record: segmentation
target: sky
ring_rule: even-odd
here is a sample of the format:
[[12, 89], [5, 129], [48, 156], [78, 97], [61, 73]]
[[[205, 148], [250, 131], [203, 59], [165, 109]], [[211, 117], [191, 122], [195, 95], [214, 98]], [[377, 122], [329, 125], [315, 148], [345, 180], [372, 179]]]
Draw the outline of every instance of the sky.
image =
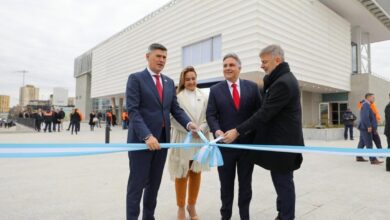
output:
[[[63, 87], [69, 89], [69, 97], [75, 96], [75, 78], [73, 77], [74, 59], [78, 56], [150, 13], [169, 2], [169, 0], [116, 0], [112, 1], [100, 0], [33, 0], [1, 0], [0, 15], [0, 95], [11, 95], [11, 107], [19, 103], [19, 89], [23, 83], [23, 77], [20, 71], [28, 71], [25, 75], [25, 84], [32, 84], [40, 89], [40, 99], [48, 99], [54, 87]], [[381, 75], [390, 79], [390, 41], [372, 44], [372, 69], [374, 73]]]

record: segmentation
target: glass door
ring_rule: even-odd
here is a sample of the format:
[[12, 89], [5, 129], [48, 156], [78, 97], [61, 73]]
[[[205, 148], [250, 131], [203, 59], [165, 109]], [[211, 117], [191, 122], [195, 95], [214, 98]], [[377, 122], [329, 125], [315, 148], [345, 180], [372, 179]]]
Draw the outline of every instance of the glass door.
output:
[[330, 118], [329, 103], [320, 103], [319, 106], [319, 110], [320, 124], [325, 126], [330, 124]]

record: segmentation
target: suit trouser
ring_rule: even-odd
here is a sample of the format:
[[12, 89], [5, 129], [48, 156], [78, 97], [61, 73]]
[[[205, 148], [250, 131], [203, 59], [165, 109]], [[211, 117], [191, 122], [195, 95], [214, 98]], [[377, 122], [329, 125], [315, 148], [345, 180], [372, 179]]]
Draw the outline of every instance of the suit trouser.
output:
[[377, 149], [382, 149], [382, 146], [379, 134], [378, 133], [376, 129], [374, 132], [373, 130], [373, 136], [372, 134], [373, 138], [373, 141]]
[[[366, 130], [360, 130], [360, 137], [358, 145], [358, 149], [363, 149], [365, 145], [367, 149], [372, 149], [373, 147], [373, 137], [372, 133], [370, 133]], [[376, 160], [376, 157], [370, 157], [370, 161]]]
[[[154, 220], [154, 213], [157, 203], [157, 197], [163, 173], [167, 154], [167, 149], [160, 149], [162, 150], [151, 151], [147, 150], [128, 152], [129, 159], [130, 173], [128, 181], [126, 205], [127, 215], [127, 220], [137, 220], [140, 213], [140, 201], [143, 194], [143, 209], [142, 220]], [[159, 143], [165, 143], [165, 128], [159, 138]]]
[[220, 190], [221, 194], [222, 208], [221, 206], [220, 212], [223, 220], [231, 219], [232, 213], [232, 208], [234, 196], [234, 187], [236, 170], [237, 168], [238, 182], [239, 186], [238, 193], [238, 202], [240, 217], [241, 220], [245, 220], [250, 219], [249, 212], [250, 203], [252, 196], [252, 190], [251, 186], [252, 180], [252, 176], [254, 165], [248, 162], [245, 158], [249, 150], [229, 149], [221, 149], [222, 156], [224, 161], [224, 165], [219, 167], [218, 168], [219, 177], [221, 186]]
[[295, 217], [295, 187], [293, 179], [293, 171], [285, 173], [280, 173], [272, 171], [271, 170], [271, 175], [274, 186], [277, 193], [277, 199], [276, 203], [277, 203], [278, 218], [281, 220], [293, 220]]

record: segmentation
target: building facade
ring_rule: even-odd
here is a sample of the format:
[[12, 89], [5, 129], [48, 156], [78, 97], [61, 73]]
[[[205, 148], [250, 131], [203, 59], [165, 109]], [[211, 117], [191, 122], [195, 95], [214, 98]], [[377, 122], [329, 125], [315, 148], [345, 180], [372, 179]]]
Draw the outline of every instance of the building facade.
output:
[[10, 96], [6, 95], [0, 95], [0, 113], [8, 113], [10, 109]]
[[38, 100], [39, 98], [39, 88], [37, 88], [32, 85], [27, 85], [20, 88], [19, 105], [23, 107], [28, 105], [30, 100]]
[[57, 106], [68, 106], [68, 90], [66, 88], [58, 87], [54, 87], [53, 90], [53, 94], [52, 105]]
[[124, 106], [126, 82], [129, 74], [143, 70], [147, 65], [145, 55], [148, 45], [154, 42], [160, 42], [168, 48], [168, 59], [164, 73], [178, 83], [180, 72], [186, 65], [194, 65], [198, 74], [198, 83], [202, 88], [223, 80], [222, 67], [222, 58], [224, 54], [234, 52], [241, 58], [242, 64], [241, 77], [255, 81], [261, 86], [264, 73], [260, 68], [259, 53], [262, 48], [270, 44], [279, 44], [284, 48], [287, 61], [300, 84], [302, 94], [303, 124], [308, 127], [323, 124], [341, 124], [341, 116], [347, 107], [355, 102], [351, 97], [367, 88], [359, 88], [355, 92], [351, 83], [354, 74], [371, 76], [370, 43], [390, 40], [390, 21], [389, 16], [390, 6], [386, 1], [356, 0], [339, 1], [335, 0], [303, 0], [295, 1], [283, 0], [279, 1], [265, 0], [219, 0], [211, 1], [189, 0], [174, 0], [113, 36], [75, 59], [76, 97], [76, 105], [84, 114], [93, 110], [104, 110], [110, 107], [119, 115]]

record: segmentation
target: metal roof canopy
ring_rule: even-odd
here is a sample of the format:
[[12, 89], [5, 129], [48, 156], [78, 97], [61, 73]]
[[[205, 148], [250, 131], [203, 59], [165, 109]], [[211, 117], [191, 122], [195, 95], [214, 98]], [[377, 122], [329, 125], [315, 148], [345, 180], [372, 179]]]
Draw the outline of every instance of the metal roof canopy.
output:
[[352, 27], [360, 26], [362, 30], [370, 34], [370, 43], [380, 42], [381, 41], [390, 40], [390, 7], [381, 1], [375, 0], [318, 0], [328, 7], [345, 19], [350, 22]]

